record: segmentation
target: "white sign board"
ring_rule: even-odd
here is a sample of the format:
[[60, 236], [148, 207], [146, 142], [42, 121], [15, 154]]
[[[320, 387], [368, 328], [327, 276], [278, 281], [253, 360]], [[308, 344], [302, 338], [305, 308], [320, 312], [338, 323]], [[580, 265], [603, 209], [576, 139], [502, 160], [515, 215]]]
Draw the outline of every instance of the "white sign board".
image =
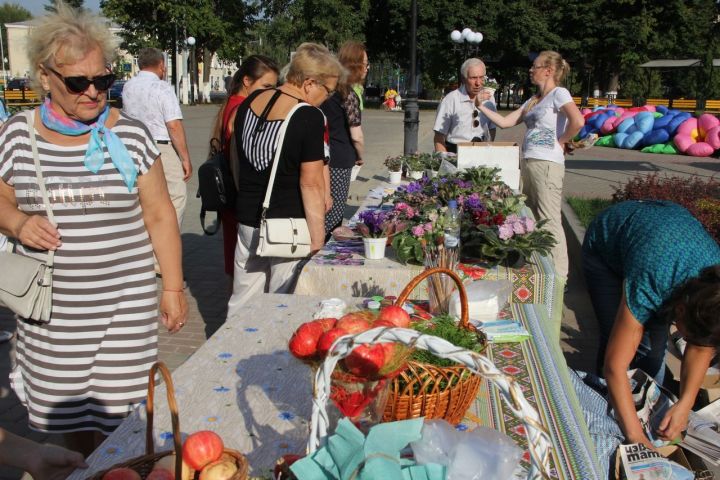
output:
[[519, 163], [520, 153], [520, 149], [517, 143], [509, 142], [467, 142], [457, 144], [457, 165], [459, 170], [475, 167], [497, 167], [501, 169], [500, 174], [501, 180], [514, 190], [519, 190], [520, 184], [520, 168]]

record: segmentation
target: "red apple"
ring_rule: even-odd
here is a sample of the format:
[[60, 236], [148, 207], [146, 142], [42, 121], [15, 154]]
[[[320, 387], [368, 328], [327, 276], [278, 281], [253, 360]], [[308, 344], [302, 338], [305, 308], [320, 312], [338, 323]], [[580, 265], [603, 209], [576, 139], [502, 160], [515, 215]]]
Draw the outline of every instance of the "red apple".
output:
[[175, 475], [170, 470], [163, 468], [154, 468], [146, 478], [145, 480], [175, 480]]
[[356, 376], [369, 378], [375, 376], [379, 373], [385, 362], [385, 350], [382, 345], [362, 345], [355, 348], [345, 359], [345, 365], [349, 372]]
[[410, 317], [408, 313], [402, 307], [395, 305], [391, 305], [385, 307], [380, 310], [380, 314], [378, 320], [384, 320], [388, 321], [392, 323], [397, 327], [404, 328], [408, 328], [410, 325]]
[[237, 466], [233, 460], [233, 462], [220, 460], [209, 464], [202, 469], [198, 480], [229, 480], [237, 471]]
[[327, 354], [335, 340], [340, 337], [349, 333], [345, 330], [337, 327], [329, 330], [323, 333], [318, 343], [317, 348], [318, 353], [323, 359]]
[[343, 329], [349, 333], [359, 333], [367, 330], [371, 328], [371, 323], [368, 315], [362, 312], [354, 312], [346, 315], [339, 319], [334, 327]]
[[128, 468], [114, 468], [103, 475], [102, 480], [142, 480], [140, 475], [132, 469]]
[[336, 318], [323, 318], [319, 319], [316, 319], [307, 323], [315, 323], [320, 325], [323, 331], [327, 331], [335, 327], [337, 320]]
[[289, 350], [294, 356], [302, 360], [312, 359], [317, 353], [317, 344], [320, 337], [324, 332], [323, 325], [319, 323], [308, 322], [301, 325], [295, 332], [289, 342]]
[[[172, 478], [174, 479], [175, 470], [175, 465], [176, 457], [173, 453], [158, 460], [153, 467], [153, 470], [164, 469], [170, 472], [173, 476]], [[190, 469], [186, 462], [181, 461], [182, 465], [181, 474], [181, 480], [190, 480], [192, 476]]]
[[215, 432], [209, 431], [199, 431], [188, 436], [183, 445], [182, 450], [183, 459], [189, 467], [195, 470], [200, 470], [206, 465], [219, 459], [223, 453], [224, 447], [223, 441]]
[[372, 328], [381, 327], [387, 327], [394, 328], [397, 326], [396, 325], [388, 320], [378, 320], [372, 324]]

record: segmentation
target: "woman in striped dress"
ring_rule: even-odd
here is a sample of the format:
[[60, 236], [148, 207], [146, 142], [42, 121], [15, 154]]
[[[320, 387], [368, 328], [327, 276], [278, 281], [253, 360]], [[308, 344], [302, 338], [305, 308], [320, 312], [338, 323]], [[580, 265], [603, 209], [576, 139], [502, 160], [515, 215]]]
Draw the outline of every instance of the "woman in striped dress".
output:
[[[67, 445], [86, 454], [94, 449], [146, 395], [147, 371], [157, 357], [157, 317], [172, 333], [180, 330], [187, 318], [187, 304], [183, 290], [180, 237], [157, 149], [145, 126], [107, 105], [107, 91], [115, 78], [107, 67], [115, 56], [113, 38], [102, 22], [90, 13], [73, 11], [59, 3], [57, 13], [42, 18], [32, 31], [27, 45], [34, 82], [48, 96], [42, 106], [33, 112], [31, 126], [24, 115], [13, 116], [0, 131], [0, 232], [19, 241], [18, 253], [43, 259], [49, 250], [55, 251], [51, 321], [44, 323], [18, 318], [17, 363], [12, 375], [14, 389], [28, 409], [30, 426], [38, 431], [67, 433]], [[35, 131], [40, 163], [56, 225], [50, 224], [38, 182], [28, 135]], [[163, 275], [163, 291], [158, 312], [153, 250], [157, 256]]]

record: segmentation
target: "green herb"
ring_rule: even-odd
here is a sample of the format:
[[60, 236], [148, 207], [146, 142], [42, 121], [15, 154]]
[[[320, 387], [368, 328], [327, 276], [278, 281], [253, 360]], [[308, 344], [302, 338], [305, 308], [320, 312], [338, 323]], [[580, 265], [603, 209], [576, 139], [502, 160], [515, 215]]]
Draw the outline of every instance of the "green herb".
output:
[[[448, 315], [442, 315], [433, 318], [432, 320], [420, 325], [414, 325], [414, 329], [422, 333], [441, 338], [460, 348], [477, 352], [483, 352], [484, 345], [476, 332], [467, 330], [457, 326], [455, 318]], [[446, 367], [458, 364], [452, 360], [441, 358], [434, 355], [426, 350], [416, 349], [411, 358], [411, 360], [422, 363], [430, 364], [439, 367]]]

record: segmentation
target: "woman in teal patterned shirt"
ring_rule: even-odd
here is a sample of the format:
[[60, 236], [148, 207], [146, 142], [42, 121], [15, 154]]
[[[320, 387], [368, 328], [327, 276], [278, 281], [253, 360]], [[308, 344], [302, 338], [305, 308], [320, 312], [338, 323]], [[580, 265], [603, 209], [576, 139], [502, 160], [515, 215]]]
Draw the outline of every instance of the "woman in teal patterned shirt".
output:
[[583, 262], [588, 288], [600, 329], [600, 350], [598, 358], [598, 371], [606, 378], [611, 402], [627, 441], [651, 445], [638, 420], [626, 371], [631, 368], [640, 368], [662, 385], [665, 369], [664, 359], [670, 324], [674, 323], [688, 343], [682, 363], [679, 401], [669, 410], [660, 426], [660, 436], [668, 440], [676, 438], [686, 427], [689, 414], [710, 363], [720, 343], [720, 246], [685, 208], [671, 202], [659, 201], [626, 201], [610, 207], [597, 216], [587, 230], [583, 245]]

